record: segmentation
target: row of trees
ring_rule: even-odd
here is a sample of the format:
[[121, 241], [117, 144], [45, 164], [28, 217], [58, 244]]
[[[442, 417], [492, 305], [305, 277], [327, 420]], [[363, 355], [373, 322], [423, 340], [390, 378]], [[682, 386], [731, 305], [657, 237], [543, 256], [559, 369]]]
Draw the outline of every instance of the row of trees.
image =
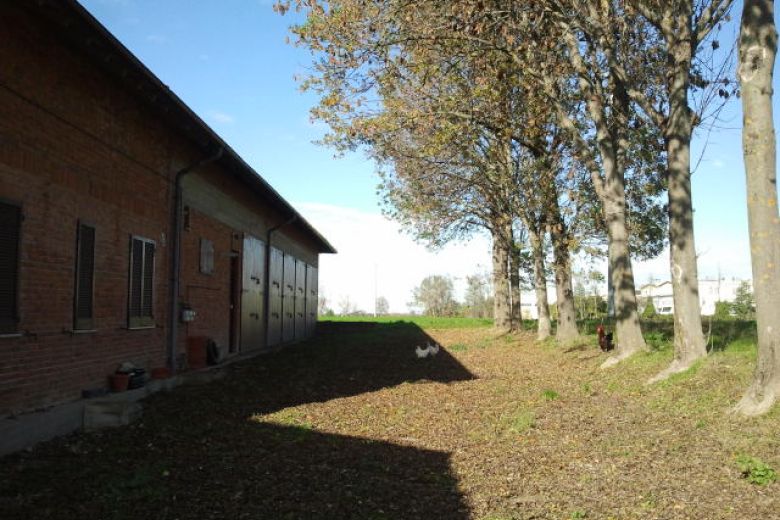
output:
[[425, 278], [418, 287], [414, 288], [412, 306], [420, 308], [424, 314], [432, 316], [463, 316], [475, 318], [493, 318], [494, 299], [490, 280], [482, 274], [466, 276], [466, 288], [463, 303], [459, 302], [456, 298], [452, 279], [446, 276], [438, 275], [432, 275]]
[[[439, 0], [408, 2], [402, 0], [295, 0], [291, 3], [306, 12], [305, 22], [293, 28], [298, 43], [313, 50], [315, 67], [302, 86], [319, 94], [321, 100], [311, 113], [332, 129], [323, 141], [341, 151], [363, 147], [380, 166], [385, 211], [433, 247], [483, 228], [493, 236], [494, 321], [502, 330], [519, 327], [520, 270], [530, 271], [537, 294], [540, 339], [551, 334], [546, 295], [548, 250], [557, 293], [558, 339], [566, 342], [578, 337], [570, 255], [580, 251], [607, 255], [618, 348], [604, 366], [611, 366], [646, 347], [639, 320], [632, 260], [656, 255], [668, 242], [675, 311], [675, 354], [673, 364], [653, 380], [687, 369], [707, 352], [702, 331], [692, 213], [690, 142], [694, 128], [712, 119], [740, 85], [729, 77], [729, 44], [722, 49], [717, 35], [731, 8], [732, 0]], [[745, 0], [740, 45], [740, 82], [746, 114], [744, 147], [749, 180], [750, 224], [761, 250], [754, 248], [754, 279], [778, 278], [778, 216], [774, 184], [774, 136], [771, 126], [771, 77], [776, 45], [771, 0]], [[771, 297], [756, 293], [760, 345], [768, 354], [759, 356], [757, 382], [739, 407], [747, 413], [762, 411], [780, 392], [780, 327], [777, 323], [778, 290]], [[765, 171], [753, 185], [750, 174], [754, 167]], [[762, 325], [762, 308], [775, 315]], [[276, 5], [282, 12], [292, 4], [285, 0]]]

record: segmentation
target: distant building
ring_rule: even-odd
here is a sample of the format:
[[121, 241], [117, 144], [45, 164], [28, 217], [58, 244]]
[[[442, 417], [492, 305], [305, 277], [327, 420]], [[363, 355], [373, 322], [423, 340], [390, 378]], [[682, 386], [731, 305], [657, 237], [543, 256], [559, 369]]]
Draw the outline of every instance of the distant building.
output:
[[[702, 315], [714, 315], [717, 301], [732, 302], [736, 299], [737, 288], [745, 281], [737, 278], [705, 278], [699, 280], [699, 295]], [[674, 313], [674, 305], [672, 284], [669, 280], [655, 284], [651, 283], [642, 286], [639, 291], [640, 304], [643, 308], [648, 300], [652, 302], [658, 314], [670, 315]]]
[[[732, 277], [732, 278], [699, 279], [699, 292], [701, 307], [701, 311], [703, 315], [713, 315], [715, 311], [716, 302], [720, 301], [729, 302], [734, 302], [736, 298], [738, 288], [745, 280]], [[752, 280], [746, 280], [750, 285], [752, 291]]]
[[[527, 291], [523, 290], [521, 294], [521, 300], [520, 298], [522, 319], [530, 320], [534, 320], [538, 319], [538, 314], [536, 292], [533, 290]], [[556, 305], [557, 299], [556, 290], [554, 286], [547, 286], [548, 305]]]

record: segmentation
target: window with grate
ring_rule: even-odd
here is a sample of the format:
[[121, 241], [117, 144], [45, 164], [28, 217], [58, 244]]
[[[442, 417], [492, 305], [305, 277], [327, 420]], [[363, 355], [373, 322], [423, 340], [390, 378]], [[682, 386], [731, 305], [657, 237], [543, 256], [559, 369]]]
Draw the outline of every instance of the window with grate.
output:
[[212, 241], [201, 237], [200, 242], [200, 272], [204, 274], [213, 274], [214, 270], [214, 245]]
[[9, 203], [0, 202], [0, 334], [16, 333], [19, 321], [18, 310], [19, 266], [19, 244], [22, 216], [20, 207]]
[[88, 330], [94, 328], [93, 308], [94, 304], [94, 279], [95, 257], [95, 227], [87, 224], [79, 223], [77, 234], [74, 303], [74, 330]]
[[155, 243], [148, 239], [137, 237], [132, 237], [130, 247], [130, 264], [128, 310], [128, 324], [130, 328], [145, 327], [150, 327], [154, 325], [153, 314], [153, 300]]

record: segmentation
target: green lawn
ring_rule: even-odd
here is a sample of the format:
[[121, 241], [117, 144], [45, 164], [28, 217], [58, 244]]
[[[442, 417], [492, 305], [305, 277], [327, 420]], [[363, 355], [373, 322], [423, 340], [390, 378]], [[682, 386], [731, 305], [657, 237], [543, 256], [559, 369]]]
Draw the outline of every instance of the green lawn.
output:
[[404, 322], [413, 324], [425, 329], [449, 329], [468, 328], [487, 327], [492, 326], [494, 320], [488, 319], [457, 317], [441, 317], [410, 315], [388, 315], [379, 317], [367, 316], [320, 316], [318, 321], [327, 322], [365, 322], [388, 323]]

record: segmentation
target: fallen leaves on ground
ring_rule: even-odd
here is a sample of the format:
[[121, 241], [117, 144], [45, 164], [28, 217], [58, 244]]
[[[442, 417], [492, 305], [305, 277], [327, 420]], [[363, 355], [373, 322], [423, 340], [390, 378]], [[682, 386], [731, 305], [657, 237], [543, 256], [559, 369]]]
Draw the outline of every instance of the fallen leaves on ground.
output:
[[[220, 518], [505, 519], [646, 518], [681, 519], [776, 518], [780, 507], [780, 482], [759, 487], [744, 478], [736, 461], [739, 456], [754, 457], [773, 468], [780, 468], [780, 412], [747, 420], [728, 413], [750, 380], [750, 356], [742, 352], [718, 352], [689, 372], [652, 387], [643, 383], [669, 361], [669, 353], [641, 354], [608, 371], [597, 368], [604, 358], [593, 342], [567, 349], [534, 342], [531, 334], [499, 335], [487, 328], [423, 330], [407, 322], [323, 329], [316, 339], [224, 368], [228, 377], [208, 385], [188, 386], [146, 399], [144, 418], [128, 427], [88, 434], [78, 433], [0, 460], [0, 510], [3, 518], [200, 519]], [[445, 347], [434, 358], [416, 359], [414, 348], [433, 340]]]

